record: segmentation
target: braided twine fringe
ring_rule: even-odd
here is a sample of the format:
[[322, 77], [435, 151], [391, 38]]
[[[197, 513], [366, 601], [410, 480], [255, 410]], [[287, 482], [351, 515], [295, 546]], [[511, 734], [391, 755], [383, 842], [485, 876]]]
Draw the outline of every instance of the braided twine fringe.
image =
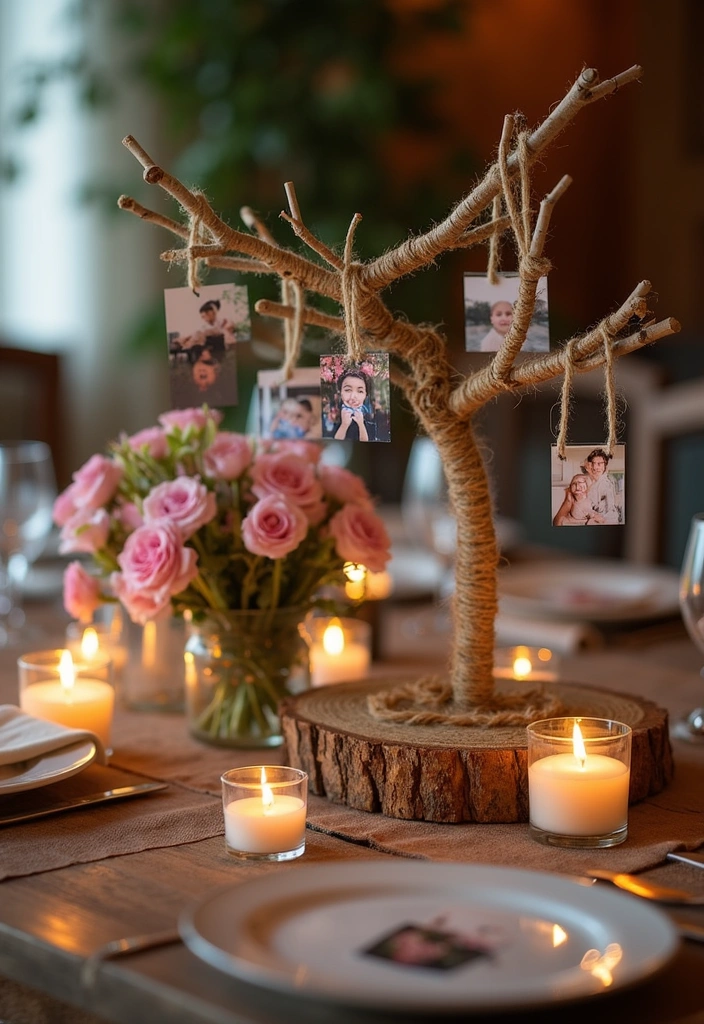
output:
[[[520, 726], [562, 713], [563, 706], [560, 700], [542, 689], [526, 690], [510, 694], [495, 694], [490, 705], [469, 707], [462, 709], [452, 704], [453, 693], [450, 684], [435, 677], [425, 677], [385, 692], [369, 695], [367, 699], [368, 712], [376, 719], [410, 725], [428, 725], [443, 724], [457, 726]], [[450, 704], [451, 710], [441, 710]]]

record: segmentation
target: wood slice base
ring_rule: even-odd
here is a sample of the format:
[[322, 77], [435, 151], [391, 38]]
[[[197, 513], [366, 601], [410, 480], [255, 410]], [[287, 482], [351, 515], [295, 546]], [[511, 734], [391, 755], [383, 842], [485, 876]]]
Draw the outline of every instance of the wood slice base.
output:
[[[378, 721], [367, 712], [366, 695], [397, 686], [404, 680], [397, 678], [324, 686], [285, 700], [279, 709], [288, 765], [307, 771], [312, 792], [354, 808], [398, 818], [440, 822], [519, 822], [528, 820], [527, 756], [525, 727], [494, 728], [439, 725], [410, 726]], [[628, 724], [633, 729], [630, 799], [633, 803], [662, 790], [672, 777], [673, 767], [666, 710], [644, 699], [580, 685], [555, 683], [546, 687], [560, 698], [567, 716], [608, 718]]]

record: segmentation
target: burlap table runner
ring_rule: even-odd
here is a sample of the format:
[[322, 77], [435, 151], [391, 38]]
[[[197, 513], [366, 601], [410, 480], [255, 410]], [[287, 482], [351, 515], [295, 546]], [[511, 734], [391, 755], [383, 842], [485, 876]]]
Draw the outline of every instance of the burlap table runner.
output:
[[[98, 807], [0, 831], [0, 878], [16, 872], [31, 873], [127, 852], [191, 842], [223, 832], [219, 776], [231, 766], [281, 762], [281, 753], [274, 749], [232, 750], [205, 746], [189, 736], [183, 715], [117, 711], [114, 725], [112, 766], [170, 782], [170, 789], [154, 798]], [[599, 866], [628, 871], [644, 869], [660, 862], [668, 851], [682, 845], [691, 849], [704, 843], [704, 751], [683, 742], [674, 741], [676, 778], [664, 792], [630, 809], [629, 839], [621, 846], [604, 851], [584, 852], [541, 847], [530, 838], [527, 825], [447, 825], [403, 821], [352, 810], [313, 796], [310, 800], [308, 827], [384, 853], [436, 860], [491, 863], [569, 872]], [[643, 657], [606, 651], [564, 660], [563, 678], [646, 697], [668, 707], [674, 720], [701, 700], [702, 681], [696, 672], [657, 665], [646, 652]], [[0, 666], [0, 701], [16, 701], [16, 677], [4, 654]]]

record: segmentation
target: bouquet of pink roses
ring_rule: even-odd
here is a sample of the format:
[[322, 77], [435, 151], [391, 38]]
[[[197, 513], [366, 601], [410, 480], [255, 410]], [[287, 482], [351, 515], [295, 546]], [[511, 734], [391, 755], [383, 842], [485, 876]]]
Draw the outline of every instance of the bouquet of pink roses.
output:
[[[320, 462], [321, 447], [306, 441], [256, 441], [239, 434], [217, 430], [222, 415], [206, 407], [169, 412], [159, 418], [160, 425], [112, 443], [108, 456], [93, 455], [56, 500], [53, 517], [61, 529], [60, 552], [91, 553], [100, 573], [89, 574], [79, 561], [70, 562], [64, 576], [64, 605], [72, 616], [88, 622], [99, 603], [119, 599], [134, 622], [144, 623], [169, 606], [177, 613], [188, 612], [192, 623], [215, 623], [216, 639], [207, 647], [193, 646], [197, 666], [209, 683], [204, 700], [187, 694], [190, 709], [195, 700], [196, 734], [221, 744], [252, 733], [262, 742], [275, 742], [277, 701], [285, 694], [296, 642], [300, 641], [297, 624], [315, 604], [324, 586], [344, 583], [344, 563], [362, 563], [373, 571], [383, 570], [390, 556], [388, 535], [363, 482], [348, 470]], [[288, 640], [275, 615], [285, 622], [287, 613], [295, 628]]]
[[221, 611], [310, 606], [323, 585], [344, 582], [343, 563], [360, 562], [373, 571], [383, 570], [389, 558], [389, 538], [362, 480], [344, 468], [320, 463], [321, 448], [314, 443], [294, 441], [258, 442], [239, 434], [217, 430], [222, 414], [206, 408], [171, 411], [159, 417], [160, 424], [112, 444], [109, 456], [95, 455], [73, 475], [73, 482], [56, 499], [53, 518], [61, 528], [60, 553], [89, 552], [109, 582], [109, 592], [76, 561], [67, 566], [63, 600], [70, 615], [88, 622], [98, 604], [116, 594], [133, 620], [143, 624], [170, 604], [175, 611]]

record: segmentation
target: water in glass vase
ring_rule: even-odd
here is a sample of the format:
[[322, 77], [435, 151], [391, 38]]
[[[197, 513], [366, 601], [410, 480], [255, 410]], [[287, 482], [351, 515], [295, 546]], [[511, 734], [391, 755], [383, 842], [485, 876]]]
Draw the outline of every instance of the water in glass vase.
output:
[[191, 623], [185, 649], [186, 707], [190, 731], [196, 738], [215, 745], [230, 747], [273, 747], [281, 744], [282, 738], [277, 710], [280, 700], [290, 694], [301, 692], [310, 685], [308, 648], [300, 629], [306, 612], [301, 609], [282, 608], [272, 610], [213, 613], [201, 623]]

